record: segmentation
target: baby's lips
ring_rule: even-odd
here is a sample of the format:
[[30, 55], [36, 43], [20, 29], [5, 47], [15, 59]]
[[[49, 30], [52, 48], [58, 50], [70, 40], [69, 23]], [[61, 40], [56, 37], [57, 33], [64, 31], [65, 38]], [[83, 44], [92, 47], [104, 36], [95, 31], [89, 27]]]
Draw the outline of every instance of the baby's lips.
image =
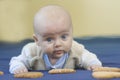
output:
[[58, 50], [53, 52], [57, 53], [62, 53], [64, 51], [62, 50]]

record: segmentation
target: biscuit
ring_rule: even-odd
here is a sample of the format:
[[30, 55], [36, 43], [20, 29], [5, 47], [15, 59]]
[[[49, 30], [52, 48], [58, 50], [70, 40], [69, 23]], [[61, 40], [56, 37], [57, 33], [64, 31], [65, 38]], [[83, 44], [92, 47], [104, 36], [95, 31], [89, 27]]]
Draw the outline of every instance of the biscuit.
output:
[[0, 75], [3, 75], [5, 73], [1, 71], [0, 70]]
[[73, 73], [77, 71], [73, 69], [53, 69], [51, 70], [47, 73], [54, 74], [60, 74], [69, 73]]
[[107, 71], [116, 72], [120, 72], [120, 68], [112, 67], [100, 67], [96, 68], [92, 71]]
[[39, 72], [28, 72], [24, 73], [14, 74], [14, 77], [17, 78], [38, 78], [43, 76], [43, 73]]
[[98, 72], [93, 72], [92, 75], [94, 78], [99, 79], [107, 79], [116, 78], [120, 78], [120, 72], [111, 72], [102, 71]]

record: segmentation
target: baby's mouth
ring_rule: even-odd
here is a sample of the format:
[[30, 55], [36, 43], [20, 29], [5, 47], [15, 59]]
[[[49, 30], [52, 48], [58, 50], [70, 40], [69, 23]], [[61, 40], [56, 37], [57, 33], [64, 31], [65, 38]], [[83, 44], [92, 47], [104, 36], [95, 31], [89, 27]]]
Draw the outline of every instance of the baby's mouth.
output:
[[53, 52], [56, 54], [61, 54], [65, 52], [62, 50], [58, 50]]

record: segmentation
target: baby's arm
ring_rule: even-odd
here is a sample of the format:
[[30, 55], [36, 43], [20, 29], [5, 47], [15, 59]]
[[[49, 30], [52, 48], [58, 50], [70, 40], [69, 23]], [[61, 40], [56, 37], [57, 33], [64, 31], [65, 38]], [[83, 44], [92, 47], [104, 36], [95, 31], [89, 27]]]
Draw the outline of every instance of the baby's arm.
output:
[[10, 70], [10, 73], [14, 74], [19, 73], [28, 72], [28, 70], [26, 70], [30, 68], [29, 61], [31, 58], [31, 52], [32, 54], [31, 49], [31, 44], [24, 46], [20, 55], [16, 57], [13, 57], [10, 61], [9, 66], [10, 64], [9, 72]]
[[19, 62], [19, 57], [13, 57], [10, 62], [10, 70], [9, 68], [10, 73], [14, 74], [21, 73], [28, 72], [28, 71], [24, 64], [20, 61]]
[[102, 65], [102, 64], [95, 54], [92, 53], [85, 49], [84, 50], [82, 56], [82, 65], [85, 69], [90, 70], [92, 70], [98, 67], [101, 67]]

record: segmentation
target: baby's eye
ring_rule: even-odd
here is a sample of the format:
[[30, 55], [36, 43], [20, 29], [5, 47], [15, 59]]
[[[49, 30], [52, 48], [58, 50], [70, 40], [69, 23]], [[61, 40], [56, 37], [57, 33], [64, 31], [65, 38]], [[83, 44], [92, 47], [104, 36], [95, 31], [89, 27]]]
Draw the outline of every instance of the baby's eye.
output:
[[47, 40], [46, 38], [47, 42], [51, 42], [52, 40], [52, 38], [47, 38]]
[[61, 37], [63, 40], [67, 38], [67, 35], [62, 35]]

